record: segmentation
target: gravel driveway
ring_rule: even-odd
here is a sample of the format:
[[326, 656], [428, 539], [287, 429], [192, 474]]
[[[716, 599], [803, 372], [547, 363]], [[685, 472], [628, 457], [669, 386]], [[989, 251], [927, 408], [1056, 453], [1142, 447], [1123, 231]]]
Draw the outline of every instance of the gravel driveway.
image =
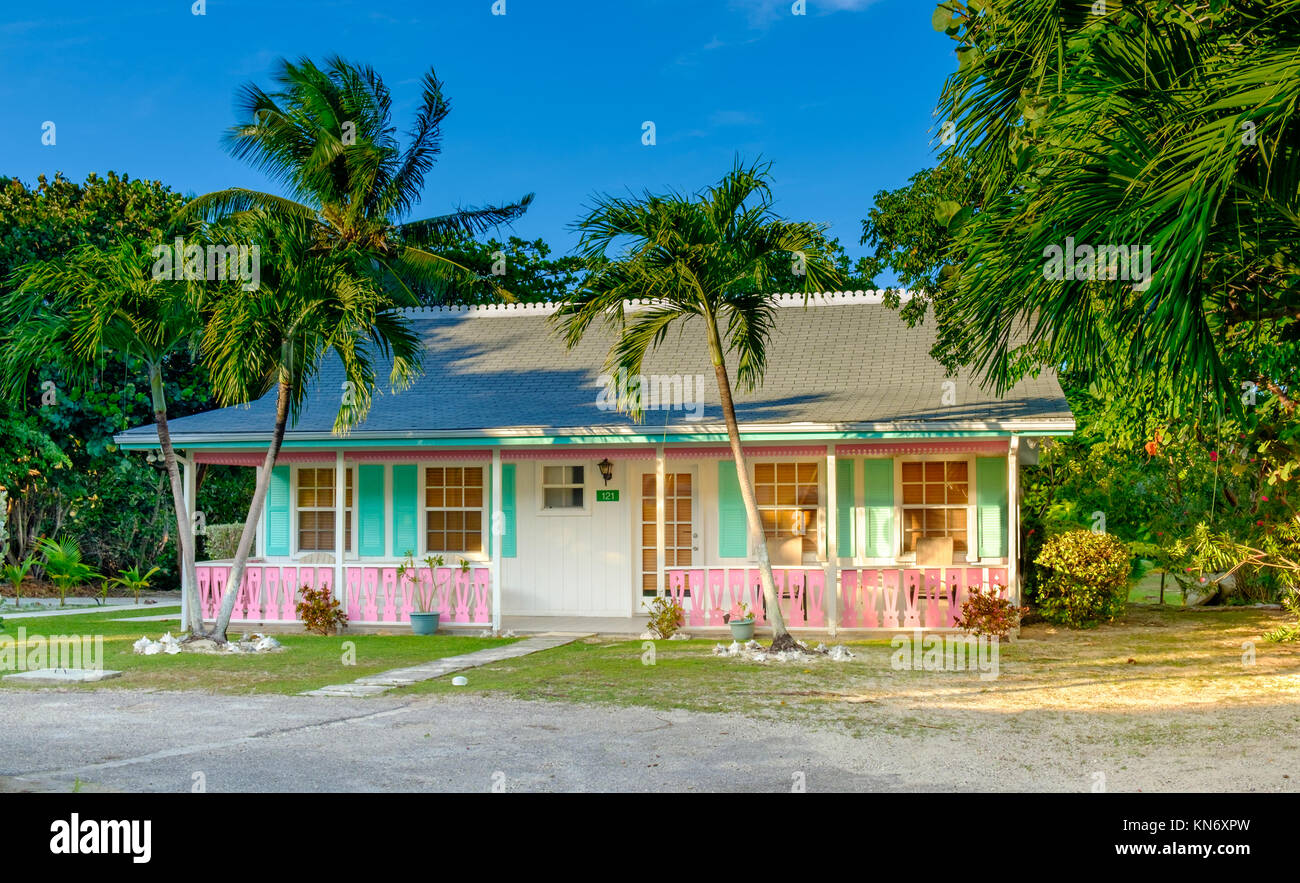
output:
[[1256, 746], [1245, 733], [1229, 757], [1205, 752], [1205, 746], [1150, 745], [1138, 754], [1121, 746], [1094, 715], [1081, 715], [1074, 721], [1056, 713], [1036, 727], [1028, 717], [974, 732], [919, 725], [913, 734], [852, 737], [825, 726], [809, 729], [790, 723], [752, 720], [738, 715], [576, 705], [475, 696], [354, 699], [289, 696], [223, 696], [189, 692], [24, 690], [0, 692], [0, 790], [69, 790], [77, 780], [85, 790], [190, 791], [199, 773], [208, 791], [490, 791], [494, 786], [509, 791], [775, 791], [804, 786], [808, 791], [991, 790], [1089, 791], [1103, 771], [1108, 790], [1296, 790], [1296, 741], [1262, 733]]

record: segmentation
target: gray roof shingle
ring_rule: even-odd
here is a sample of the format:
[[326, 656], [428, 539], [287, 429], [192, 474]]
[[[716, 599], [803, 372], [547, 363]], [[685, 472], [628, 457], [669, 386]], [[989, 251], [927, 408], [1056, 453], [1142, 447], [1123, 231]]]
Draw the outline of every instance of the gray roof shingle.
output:
[[[386, 364], [367, 419], [353, 430], [353, 437], [415, 438], [514, 430], [542, 434], [718, 432], [724, 423], [701, 324], [696, 318], [680, 324], [646, 360], [645, 374], [704, 376], [703, 420], [693, 421], [681, 410], [648, 412], [639, 428], [627, 415], [598, 408], [599, 378], [612, 335], [606, 328], [593, 327], [578, 347], [567, 352], [542, 308], [473, 308], [466, 310], [412, 310], [408, 315], [427, 345], [423, 376], [410, 388], [396, 395], [388, 388]], [[1072, 431], [1073, 419], [1056, 377], [1049, 372], [1022, 381], [1001, 398], [981, 390], [965, 373], [950, 378], [928, 354], [935, 336], [931, 327], [910, 328], [876, 297], [820, 295], [806, 308], [801, 296], [783, 296], [769, 350], [765, 382], [754, 393], [734, 393], [741, 427], [797, 424], [839, 429], [911, 431], [1045, 427]], [[266, 437], [274, 421], [274, 393], [248, 405], [219, 409], [170, 421], [176, 442]], [[328, 435], [336, 415], [343, 378], [341, 366], [333, 359], [325, 364], [288, 439]], [[123, 443], [157, 440], [152, 425], [119, 434]], [[945, 404], [945, 390], [956, 403]]]

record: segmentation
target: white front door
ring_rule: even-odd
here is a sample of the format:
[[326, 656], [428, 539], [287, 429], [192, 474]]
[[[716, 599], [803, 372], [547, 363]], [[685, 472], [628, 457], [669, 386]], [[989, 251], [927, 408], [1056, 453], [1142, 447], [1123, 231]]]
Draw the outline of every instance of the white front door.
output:
[[[665, 568], [697, 566], [701, 563], [697, 489], [697, 466], [668, 468], [665, 477]], [[636, 588], [636, 609], [640, 612], [655, 597], [657, 589], [657, 545], [656, 541], [657, 519], [656, 472], [651, 469], [640, 474], [639, 515], [636, 521], [636, 544], [638, 551], [639, 569]]]

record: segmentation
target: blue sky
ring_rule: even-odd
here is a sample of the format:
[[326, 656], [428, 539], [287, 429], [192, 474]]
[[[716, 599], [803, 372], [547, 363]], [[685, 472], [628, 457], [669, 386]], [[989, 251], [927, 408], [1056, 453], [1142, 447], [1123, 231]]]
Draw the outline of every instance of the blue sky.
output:
[[[428, 178], [423, 214], [537, 193], [535, 204], [512, 232], [569, 250], [577, 239], [568, 228], [594, 192], [699, 188], [719, 178], [737, 155], [772, 160], [778, 210], [787, 217], [826, 223], [854, 256], [860, 254], [860, 222], [878, 189], [896, 187], [933, 160], [935, 129], [932, 113], [943, 79], [954, 65], [951, 42], [929, 26], [933, 4], [914, 0], [807, 0], [805, 16], [792, 15], [792, 0], [505, 0], [505, 15], [492, 15], [493, 0], [278, 2], [274, 0], [206, 0], [206, 15], [192, 15], [191, 0], [6, 5], [0, 24], [0, 173], [27, 181], [60, 170], [75, 181], [110, 169], [164, 182], [186, 194], [228, 186], [270, 187], [262, 176], [225, 154], [219, 137], [234, 121], [235, 88], [249, 80], [268, 86], [275, 58], [336, 54], [375, 66], [394, 93], [398, 131], [408, 130], [422, 73], [433, 65], [452, 103], [441, 160]], [[56, 145], [41, 145], [42, 123], [56, 123]], [[643, 122], [655, 123], [656, 145], [642, 145]]]

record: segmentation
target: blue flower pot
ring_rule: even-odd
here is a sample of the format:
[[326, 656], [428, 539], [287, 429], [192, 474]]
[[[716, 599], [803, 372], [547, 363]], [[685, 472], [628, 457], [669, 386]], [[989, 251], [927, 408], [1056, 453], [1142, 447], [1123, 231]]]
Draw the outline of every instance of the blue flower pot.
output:
[[417, 612], [411, 612], [409, 616], [413, 634], [426, 636], [435, 634], [439, 624], [440, 612], [421, 613]]
[[728, 622], [734, 640], [738, 642], [745, 642], [754, 638], [755, 620], [751, 618], [746, 620], [731, 620]]

